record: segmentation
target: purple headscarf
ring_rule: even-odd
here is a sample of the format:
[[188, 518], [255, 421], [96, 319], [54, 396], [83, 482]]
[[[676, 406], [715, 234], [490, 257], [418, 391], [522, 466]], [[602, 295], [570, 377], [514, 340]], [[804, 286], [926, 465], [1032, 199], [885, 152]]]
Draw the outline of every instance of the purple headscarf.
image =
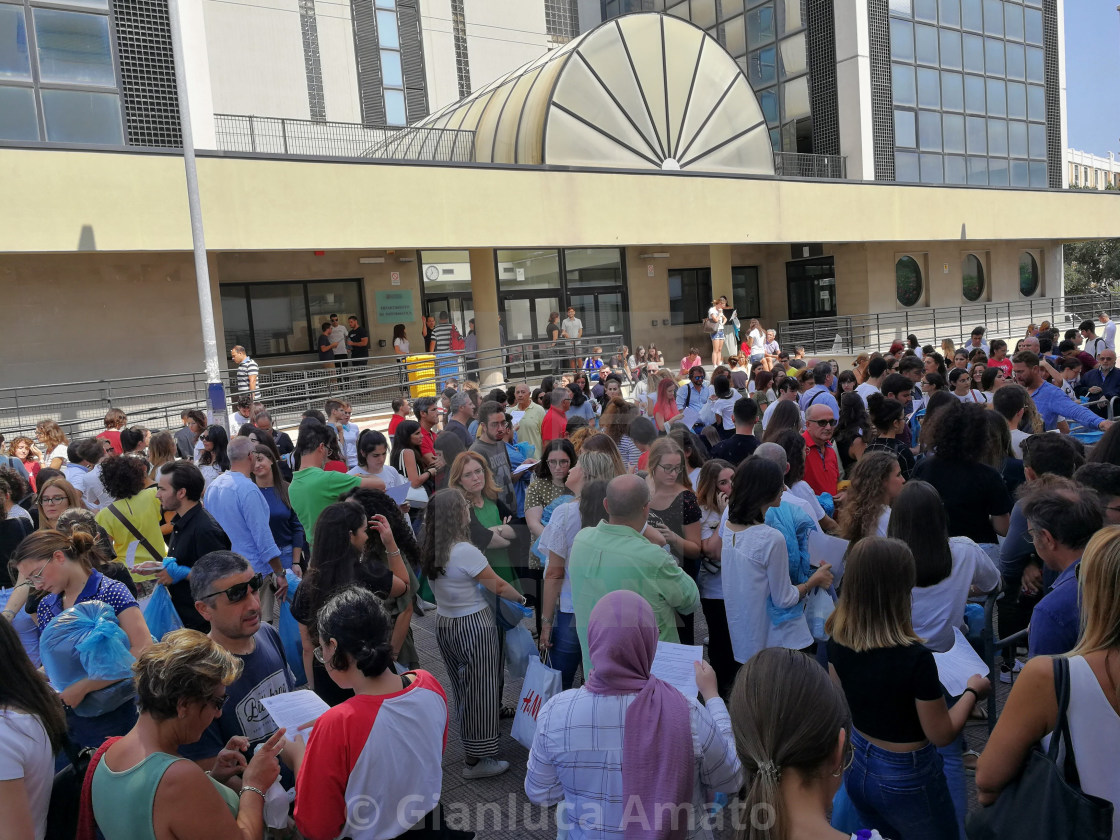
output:
[[[626, 712], [622, 767], [624, 813], [631, 815], [623, 834], [627, 840], [682, 840], [687, 834], [687, 820], [679, 819], [675, 830], [664, 806], [691, 806], [694, 780], [694, 761], [689, 706], [681, 691], [650, 674], [658, 639], [658, 626], [650, 603], [634, 592], [622, 590], [607, 594], [595, 605], [589, 617], [588, 640], [593, 670], [585, 686], [593, 693], [607, 695], [638, 694]], [[642, 810], [627, 804], [634, 802], [636, 796]]]

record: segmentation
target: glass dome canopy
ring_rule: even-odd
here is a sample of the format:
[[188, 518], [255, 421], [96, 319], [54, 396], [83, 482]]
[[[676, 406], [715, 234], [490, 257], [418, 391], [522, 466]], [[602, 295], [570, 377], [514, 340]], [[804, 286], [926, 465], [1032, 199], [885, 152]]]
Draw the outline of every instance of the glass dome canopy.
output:
[[774, 174], [773, 150], [762, 110], [742, 70], [718, 42], [687, 21], [656, 13], [639, 13], [613, 19], [495, 81], [466, 98], [439, 111], [389, 140], [381, 154], [400, 159], [431, 159], [429, 146], [440, 141], [441, 129], [473, 131], [473, 161], [490, 163], [719, 172], [742, 174]]

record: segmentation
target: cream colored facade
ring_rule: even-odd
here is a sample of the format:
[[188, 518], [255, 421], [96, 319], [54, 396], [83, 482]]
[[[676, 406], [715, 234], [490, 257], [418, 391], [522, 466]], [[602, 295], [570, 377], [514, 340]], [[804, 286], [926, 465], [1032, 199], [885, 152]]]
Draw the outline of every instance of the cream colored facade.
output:
[[[1040, 298], [1061, 294], [1061, 241], [1105, 237], [1120, 229], [1120, 203], [1111, 194], [906, 187], [860, 182], [822, 182], [655, 172], [560, 171], [526, 168], [275, 160], [201, 157], [199, 167], [214, 302], [223, 283], [360, 278], [374, 354], [379, 340], [391, 341], [391, 325], [375, 321], [374, 292], [390, 288], [393, 271], [421, 313], [418, 249], [469, 249], [481, 348], [497, 346], [494, 248], [624, 248], [632, 346], [655, 340], [671, 362], [702, 337], [698, 325], [669, 327], [668, 272], [675, 268], [712, 267], [714, 294], [727, 293], [730, 266], [758, 265], [762, 321], [770, 326], [787, 316], [786, 266], [792, 243], [818, 243], [835, 261], [839, 315], [895, 310], [894, 263], [901, 254], [917, 258], [926, 280], [924, 305], [960, 306], [960, 263], [965, 252], [982, 258], [991, 300], [1019, 300], [1017, 265], [1021, 251], [1031, 250], [1041, 269]], [[201, 370], [203, 361], [181, 159], [170, 155], [0, 149], [0, 181], [21, 200], [0, 206], [0, 287], [5, 290], [7, 325], [0, 339], [4, 385]], [[383, 264], [361, 263], [363, 257], [384, 257]]]
[[1068, 183], [1072, 187], [1103, 190], [1110, 188], [1120, 190], [1120, 161], [1113, 152], [1109, 152], [1108, 158], [1073, 149], [1066, 149], [1066, 162]]

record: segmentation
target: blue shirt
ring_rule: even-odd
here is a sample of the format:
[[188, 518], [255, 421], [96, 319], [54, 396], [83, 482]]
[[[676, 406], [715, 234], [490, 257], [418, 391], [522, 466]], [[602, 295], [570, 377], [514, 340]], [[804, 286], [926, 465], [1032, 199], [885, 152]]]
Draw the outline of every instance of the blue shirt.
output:
[[1045, 428], [1049, 430], [1056, 428], [1058, 421], [1062, 418], [1072, 420], [1092, 429], [1097, 429], [1104, 420], [1081, 404], [1073, 401], [1058, 387], [1044, 381], [1031, 396], [1043, 420]]
[[[137, 607], [138, 603], [123, 583], [109, 578], [94, 569], [80, 594], [75, 600], [75, 605], [90, 601], [99, 601], [111, 607], [117, 616], [130, 607]], [[51, 593], [41, 600], [37, 608], [36, 621], [40, 631], [44, 630], [51, 620], [63, 611], [62, 594]]]
[[799, 406], [803, 413], [807, 411], [809, 407], [820, 405], [827, 406], [832, 409], [834, 418], [839, 418], [839, 407], [835, 398], [826, 386], [822, 384], [820, 385], [815, 385], [799, 397]]
[[1075, 647], [1080, 630], [1080, 612], [1078, 574], [1080, 559], [1058, 575], [1047, 595], [1038, 602], [1032, 614], [1029, 635], [1029, 656], [1066, 654]]
[[286, 547], [298, 547], [303, 548], [305, 540], [303, 527], [293, 509], [286, 505], [273, 487], [258, 488], [265, 498], [269, 512], [269, 526], [277, 546]]
[[676, 397], [677, 409], [683, 412], [686, 407], [691, 407], [698, 412], [706, 405], [712, 393], [711, 385], [705, 382], [698, 390], [690, 380], [689, 385], [678, 389]]
[[269, 506], [262, 492], [249, 478], [238, 472], [232, 470], [223, 473], [214, 479], [206, 490], [203, 502], [205, 508], [219, 524], [229, 538], [232, 550], [246, 558], [255, 572], [270, 573], [269, 561], [280, 556], [280, 550], [271, 531]]

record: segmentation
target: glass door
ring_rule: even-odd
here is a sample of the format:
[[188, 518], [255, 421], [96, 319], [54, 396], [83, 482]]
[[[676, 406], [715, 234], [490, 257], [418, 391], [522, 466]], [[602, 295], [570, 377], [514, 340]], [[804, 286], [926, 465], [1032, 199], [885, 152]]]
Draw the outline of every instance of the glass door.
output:
[[425, 314], [436, 318], [438, 323], [439, 312], [448, 312], [452, 324], [457, 328], [461, 335], [465, 337], [469, 330], [469, 321], [474, 318], [473, 299], [472, 295], [468, 293], [457, 293], [438, 296], [429, 296], [425, 298], [426, 309]]
[[551, 370], [548, 349], [547, 326], [550, 314], [559, 311], [559, 295], [546, 292], [539, 294], [523, 293], [503, 295], [503, 319], [506, 326], [507, 344], [510, 349], [510, 371], [512, 375], [528, 376]]
[[796, 320], [836, 316], [836, 291], [834, 261], [831, 256], [787, 263], [787, 288], [790, 320]]

